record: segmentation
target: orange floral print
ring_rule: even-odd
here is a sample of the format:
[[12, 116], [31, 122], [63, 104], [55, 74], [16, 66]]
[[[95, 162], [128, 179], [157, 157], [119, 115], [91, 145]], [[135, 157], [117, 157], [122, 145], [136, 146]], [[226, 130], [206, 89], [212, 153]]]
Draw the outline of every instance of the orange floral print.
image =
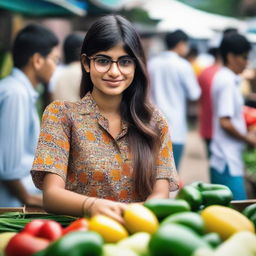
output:
[[98, 182], [103, 181], [104, 177], [104, 175], [101, 171], [96, 171], [93, 175], [93, 179], [96, 181], [100, 181]]
[[102, 133], [102, 138], [105, 144], [109, 144], [111, 141], [111, 139], [109, 135], [105, 132]]
[[88, 180], [87, 177], [86, 173], [85, 172], [81, 172], [79, 176], [79, 180], [83, 183], [86, 184]]
[[86, 134], [87, 139], [90, 141], [95, 141], [95, 137], [93, 133], [89, 131], [87, 131]]
[[115, 181], [119, 181], [121, 179], [121, 175], [120, 170], [111, 170], [110, 174], [113, 180]]
[[161, 152], [161, 156], [164, 158], [168, 158], [170, 154], [169, 155], [169, 151], [168, 147], [164, 147]]

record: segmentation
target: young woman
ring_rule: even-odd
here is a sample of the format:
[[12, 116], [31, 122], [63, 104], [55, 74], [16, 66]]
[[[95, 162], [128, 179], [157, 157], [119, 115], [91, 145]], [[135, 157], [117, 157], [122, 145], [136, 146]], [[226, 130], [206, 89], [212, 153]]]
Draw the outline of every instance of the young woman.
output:
[[178, 181], [173, 158], [172, 145], [169, 135], [167, 122], [158, 111], [151, 106], [147, 98], [148, 90], [148, 83], [145, 57], [139, 37], [131, 24], [121, 16], [110, 15], [101, 18], [94, 23], [87, 33], [83, 42], [81, 58], [83, 73], [81, 85], [81, 100], [75, 103], [56, 101], [49, 105], [45, 111], [35, 159], [32, 170], [33, 179], [37, 187], [43, 189], [43, 199], [45, 209], [50, 212], [79, 216], [86, 214], [104, 214], [122, 223], [122, 214], [129, 202], [142, 202], [150, 198], [167, 198], [170, 191], [178, 190]]

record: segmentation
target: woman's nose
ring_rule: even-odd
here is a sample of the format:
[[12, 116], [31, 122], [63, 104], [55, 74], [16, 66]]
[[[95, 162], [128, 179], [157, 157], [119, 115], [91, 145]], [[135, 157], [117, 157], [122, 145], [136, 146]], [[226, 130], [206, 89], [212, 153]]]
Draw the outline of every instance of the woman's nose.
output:
[[109, 70], [108, 73], [113, 76], [116, 76], [120, 74], [120, 71], [117, 63], [116, 62], [112, 62]]

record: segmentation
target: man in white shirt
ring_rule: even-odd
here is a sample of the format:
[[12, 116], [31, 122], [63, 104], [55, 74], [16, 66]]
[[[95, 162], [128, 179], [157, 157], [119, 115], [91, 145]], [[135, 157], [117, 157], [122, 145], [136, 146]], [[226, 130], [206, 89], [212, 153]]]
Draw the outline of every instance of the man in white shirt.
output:
[[61, 100], [72, 101], [74, 102], [80, 100], [80, 86], [82, 75], [82, 70], [80, 60], [80, 54], [84, 36], [77, 34], [70, 34], [65, 38], [64, 43], [63, 49], [64, 57], [64, 62], [65, 64], [58, 73], [58, 74], [54, 82], [55, 83], [54, 87], [52, 91], [52, 100]]
[[245, 69], [249, 52], [251, 48], [250, 44], [245, 37], [235, 32], [224, 35], [224, 37], [220, 46], [220, 52], [224, 65], [216, 74], [214, 78], [212, 87], [213, 109], [213, 136], [211, 145], [210, 172], [210, 178], [212, 183], [217, 183], [227, 185], [232, 191], [235, 200], [243, 200], [247, 198], [244, 180], [244, 168], [242, 154], [246, 143], [253, 146], [256, 145], [256, 136], [247, 132], [246, 126], [243, 114], [243, 98], [240, 89], [240, 79], [239, 74]]
[[48, 83], [56, 66], [59, 57], [58, 40], [56, 36], [49, 30], [39, 25], [31, 24], [20, 31], [16, 37], [14, 42], [12, 51], [14, 66], [12, 73], [7, 77], [0, 81], [0, 178], [0, 207], [17, 207], [24, 204], [30, 206], [42, 206], [42, 199], [41, 195], [36, 195], [36, 189], [32, 181], [30, 173], [34, 156], [35, 149], [39, 134], [39, 120], [35, 104], [39, 94], [35, 91], [35, 87], [40, 83]]
[[166, 43], [168, 50], [161, 53], [150, 60], [148, 66], [152, 89], [152, 97], [155, 104], [159, 107], [166, 117], [169, 123], [171, 136], [173, 144], [173, 149], [175, 162], [177, 169], [178, 169], [184, 146], [186, 140], [187, 126], [186, 114], [187, 104], [187, 100], [191, 100], [193, 101], [199, 99], [200, 95], [200, 89], [191, 65], [188, 61], [183, 58], [187, 53], [188, 49], [188, 37], [182, 30], [178, 30], [171, 33], [167, 33], [166, 38]]

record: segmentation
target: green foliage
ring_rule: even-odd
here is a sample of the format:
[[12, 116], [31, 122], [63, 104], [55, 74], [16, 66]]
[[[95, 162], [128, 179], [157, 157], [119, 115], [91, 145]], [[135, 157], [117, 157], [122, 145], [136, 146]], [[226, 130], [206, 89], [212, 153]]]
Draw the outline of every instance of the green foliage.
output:
[[119, 13], [124, 16], [132, 22], [136, 22], [149, 25], [155, 25], [160, 21], [155, 19], [150, 18], [148, 12], [140, 8], [133, 8], [129, 10], [121, 10]]
[[241, 15], [240, 10], [241, 0], [177, 0], [198, 9], [208, 12], [222, 15], [227, 16], [238, 17]]
[[245, 164], [246, 170], [249, 174], [254, 175], [256, 175], [256, 149], [250, 149], [246, 151], [245, 151], [243, 155], [243, 159]]

